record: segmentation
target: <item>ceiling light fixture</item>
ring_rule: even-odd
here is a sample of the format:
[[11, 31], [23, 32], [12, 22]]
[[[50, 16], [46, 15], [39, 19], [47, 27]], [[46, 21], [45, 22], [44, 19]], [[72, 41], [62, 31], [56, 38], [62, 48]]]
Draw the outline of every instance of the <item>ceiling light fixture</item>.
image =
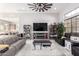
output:
[[51, 3], [35, 3], [31, 4], [27, 4], [30, 6], [28, 7], [35, 11], [43, 12], [48, 10], [49, 9], [50, 9], [53, 4]]
[[55, 6], [54, 10], [58, 9], [56, 8]]

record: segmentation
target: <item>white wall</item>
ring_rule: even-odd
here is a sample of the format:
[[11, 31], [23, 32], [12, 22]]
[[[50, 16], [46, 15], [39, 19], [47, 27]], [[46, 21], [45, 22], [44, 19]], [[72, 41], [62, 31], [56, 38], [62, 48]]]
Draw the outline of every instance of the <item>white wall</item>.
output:
[[33, 25], [33, 22], [47, 22], [49, 24], [53, 23], [52, 24], [55, 22], [58, 22], [59, 18], [59, 15], [58, 14], [46, 13], [24, 13], [26, 14], [22, 13], [24, 14], [20, 14], [19, 27], [19, 32], [22, 33], [23, 31], [23, 25]]
[[33, 25], [33, 22], [47, 22], [49, 24], [53, 24], [55, 21], [57, 23], [59, 20], [59, 14], [55, 13], [1, 13], [0, 15], [0, 19], [3, 19], [4, 20], [13, 22], [17, 24], [17, 32], [18, 30], [20, 34], [21, 33], [23, 32], [23, 25]]
[[65, 17], [63, 16], [67, 13], [68, 13], [73, 10], [77, 8], [79, 8], [79, 3], [72, 3], [60, 13], [60, 22], [64, 21]]

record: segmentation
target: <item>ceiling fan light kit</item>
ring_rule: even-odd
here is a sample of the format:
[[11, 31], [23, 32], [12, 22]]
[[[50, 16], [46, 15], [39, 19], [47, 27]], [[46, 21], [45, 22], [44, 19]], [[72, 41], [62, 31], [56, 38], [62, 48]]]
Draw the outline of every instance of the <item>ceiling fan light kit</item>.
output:
[[51, 8], [51, 6], [54, 4], [50, 3], [34, 3], [30, 4], [27, 4], [30, 6], [28, 7], [35, 11], [44, 12]]

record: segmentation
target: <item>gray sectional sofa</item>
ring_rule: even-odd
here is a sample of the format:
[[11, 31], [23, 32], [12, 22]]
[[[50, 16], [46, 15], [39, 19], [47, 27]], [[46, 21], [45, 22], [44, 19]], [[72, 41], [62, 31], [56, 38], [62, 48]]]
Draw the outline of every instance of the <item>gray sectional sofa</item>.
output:
[[8, 36], [3, 36], [3, 38], [0, 38], [0, 44], [8, 44], [9, 45], [9, 49], [5, 52], [4, 53], [0, 53], [0, 56], [13, 56], [25, 45], [26, 41], [25, 39], [21, 38], [17, 37], [19, 36], [13, 35], [8, 35], [10, 36], [6, 35]]

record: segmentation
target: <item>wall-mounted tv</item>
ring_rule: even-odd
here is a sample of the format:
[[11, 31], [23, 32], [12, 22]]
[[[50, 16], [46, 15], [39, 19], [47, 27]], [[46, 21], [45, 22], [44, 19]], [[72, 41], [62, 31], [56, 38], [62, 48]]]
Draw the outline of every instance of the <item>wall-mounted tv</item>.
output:
[[48, 29], [46, 28], [48, 28], [47, 24], [48, 25], [47, 23], [33, 23], [33, 31], [47, 31]]

